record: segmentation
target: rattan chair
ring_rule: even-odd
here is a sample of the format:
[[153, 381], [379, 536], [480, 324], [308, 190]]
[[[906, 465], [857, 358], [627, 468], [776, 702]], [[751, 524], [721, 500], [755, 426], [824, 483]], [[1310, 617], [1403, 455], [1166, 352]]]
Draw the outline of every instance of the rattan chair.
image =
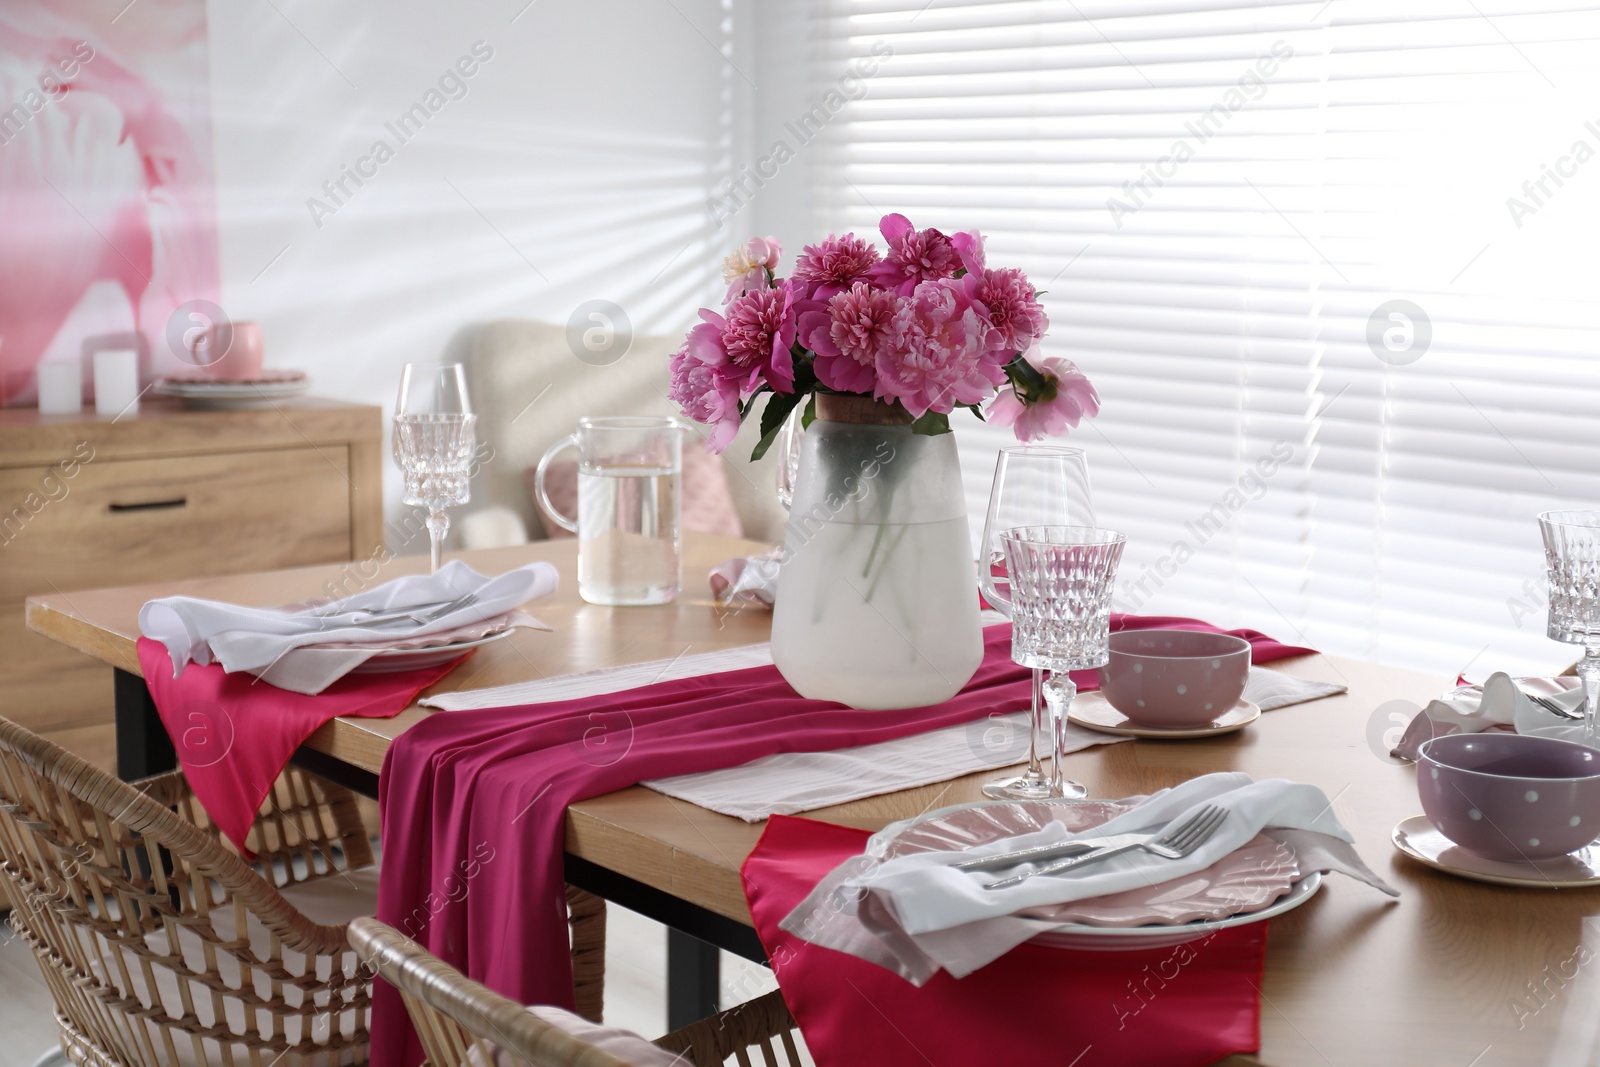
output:
[[[11, 925], [33, 950], [56, 1002], [63, 1047], [72, 1063], [109, 1067], [163, 1067], [218, 1064], [258, 1067], [325, 1067], [366, 1062], [370, 978], [348, 945], [345, 923], [373, 910], [377, 872], [367, 831], [351, 792], [291, 766], [276, 783], [246, 840], [257, 859], [247, 863], [211, 824], [180, 771], [126, 784], [8, 720], [0, 718], [0, 873], [12, 903]], [[604, 904], [596, 898], [571, 889], [569, 907], [580, 1004], [587, 1016], [599, 1019], [603, 990]]]
[[[630, 1067], [629, 1063], [536, 1016], [522, 1006], [469, 979], [391, 927], [368, 917], [350, 923], [349, 938], [364, 964], [400, 992], [427, 1056], [426, 1067], [508, 1067], [513, 1064], [537, 1067]], [[679, 1055], [678, 1062], [699, 1067], [720, 1067], [731, 1055], [741, 1067], [754, 1067], [753, 1051], [759, 1049], [764, 1067], [800, 1067], [802, 1062], [794, 1042], [795, 1023], [779, 993], [775, 991], [659, 1038], [653, 1045]]]

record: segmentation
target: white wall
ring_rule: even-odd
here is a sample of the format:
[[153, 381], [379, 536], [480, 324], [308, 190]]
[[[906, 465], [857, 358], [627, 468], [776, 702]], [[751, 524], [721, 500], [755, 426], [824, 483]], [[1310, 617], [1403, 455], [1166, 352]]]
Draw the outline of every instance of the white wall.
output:
[[[755, 90], [748, 23], [733, 0], [361, 0], [335, 5], [313, 0], [211, 1], [209, 5], [215, 149], [221, 231], [224, 308], [233, 319], [259, 319], [266, 334], [269, 366], [306, 369], [318, 395], [389, 405], [404, 361], [439, 359], [469, 324], [505, 316], [564, 322], [579, 304], [598, 297], [618, 303], [640, 333], [682, 329], [720, 288], [718, 263], [754, 209], [718, 228], [707, 200], [743, 153]], [[494, 53], [465, 83], [466, 96], [445, 102], [406, 144], [384, 126], [424, 96], [478, 40]], [[369, 152], [381, 137], [396, 153], [338, 207], [321, 187]], [[391, 517], [400, 511], [398, 474], [388, 464], [385, 495]], [[338, 209], [318, 225], [306, 203], [313, 196]]]

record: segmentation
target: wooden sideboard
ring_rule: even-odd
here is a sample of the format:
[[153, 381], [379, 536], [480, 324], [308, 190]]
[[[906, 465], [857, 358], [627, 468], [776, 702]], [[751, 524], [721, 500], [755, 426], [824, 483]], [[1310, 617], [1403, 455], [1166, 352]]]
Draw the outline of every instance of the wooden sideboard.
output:
[[24, 597], [141, 582], [246, 572], [367, 558], [383, 547], [381, 413], [379, 408], [305, 397], [250, 409], [200, 410], [146, 397], [136, 417], [44, 416], [32, 409], [0, 409], [0, 703], [0, 713], [112, 771], [116, 770], [111, 680], [99, 662], [25, 630]]

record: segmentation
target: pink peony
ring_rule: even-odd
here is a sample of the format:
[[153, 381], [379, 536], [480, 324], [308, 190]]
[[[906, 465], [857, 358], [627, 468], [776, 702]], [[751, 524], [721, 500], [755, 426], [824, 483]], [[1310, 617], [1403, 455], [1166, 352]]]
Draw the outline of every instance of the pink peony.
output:
[[1025, 442], [1048, 436], [1063, 436], [1069, 427], [1076, 428], [1082, 418], [1095, 416], [1099, 409], [1099, 398], [1092, 384], [1070, 360], [1058, 357], [1039, 359], [1035, 350], [1028, 354], [1031, 362], [1045, 382], [1045, 387], [1034, 401], [1026, 404], [1011, 387], [1002, 388], [985, 410], [988, 421], [999, 426], [1012, 426], [1017, 439]]
[[875, 285], [909, 296], [920, 282], [950, 279], [962, 265], [960, 256], [950, 238], [936, 229], [915, 230], [904, 215], [890, 214], [881, 219], [880, 230], [890, 249], [883, 261], [873, 268], [872, 280]]
[[796, 319], [792, 295], [788, 284], [770, 289], [752, 289], [735, 298], [728, 306], [721, 342], [734, 375], [741, 380], [741, 391], [746, 395], [753, 393], [763, 381], [777, 392], [788, 393], [794, 389], [793, 364], [790, 349], [796, 334]]
[[1014, 268], [975, 272], [981, 279], [976, 289], [976, 297], [987, 309], [992, 323], [999, 332], [1001, 340], [1000, 348], [1007, 353], [1021, 352], [1033, 347], [1043, 336], [1048, 326], [1048, 317], [1038, 301], [1033, 287], [1022, 271]]
[[724, 279], [730, 283], [724, 301], [725, 305], [750, 289], [767, 289], [772, 287], [772, 271], [776, 269], [781, 256], [781, 245], [776, 237], [751, 237], [746, 245], [737, 249], [723, 260]]
[[924, 282], [916, 286], [909, 298], [901, 301], [894, 320], [892, 339], [877, 355], [878, 397], [896, 399], [916, 417], [930, 410], [948, 414], [956, 405], [981, 402], [1006, 380], [1002, 365], [986, 356], [995, 347], [994, 330], [983, 307], [974, 299], [974, 285], [965, 279]]
[[[740, 425], [739, 408], [739, 388], [737, 380], [719, 371], [719, 367], [700, 358], [693, 343], [688, 341], [669, 360], [670, 382], [669, 398], [678, 403], [684, 415], [693, 420], [714, 427], [706, 448], [713, 453], [721, 453], [737, 434]], [[706, 328], [698, 325], [695, 330]]]
[[955, 249], [966, 272], [975, 275], [982, 274], [986, 266], [984, 240], [982, 234], [976, 231], [958, 233], [951, 237], [951, 244]]
[[832, 235], [817, 245], [805, 246], [791, 276], [791, 282], [801, 288], [800, 296], [825, 302], [859, 281], [865, 280], [880, 258], [877, 249], [850, 232], [842, 238]]
[[826, 388], [843, 392], [872, 394], [877, 380], [876, 363], [879, 356], [888, 352], [893, 341], [895, 316], [902, 299], [887, 291], [874, 289], [864, 281], [856, 281], [849, 290], [836, 293], [824, 308], [815, 302], [799, 315], [799, 336], [803, 345], [815, 354], [814, 366], [817, 377]]

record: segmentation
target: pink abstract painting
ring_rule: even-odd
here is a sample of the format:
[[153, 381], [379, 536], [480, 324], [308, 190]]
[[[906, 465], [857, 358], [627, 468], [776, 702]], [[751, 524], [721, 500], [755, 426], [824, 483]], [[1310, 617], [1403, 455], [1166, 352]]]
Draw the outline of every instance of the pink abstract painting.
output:
[[43, 359], [83, 360], [87, 368], [97, 347], [138, 347], [145, 376], [184, 366], [167, 341], [167, 324], [175, 309], [190, 300], [219, 300], [217, 233], [211, 146], [205, 0], [139, 0], [121, 11], [92, 0], [5, 0], [0, 5], [0, 403], [31, 403], [35, 397], [34, 368]]

